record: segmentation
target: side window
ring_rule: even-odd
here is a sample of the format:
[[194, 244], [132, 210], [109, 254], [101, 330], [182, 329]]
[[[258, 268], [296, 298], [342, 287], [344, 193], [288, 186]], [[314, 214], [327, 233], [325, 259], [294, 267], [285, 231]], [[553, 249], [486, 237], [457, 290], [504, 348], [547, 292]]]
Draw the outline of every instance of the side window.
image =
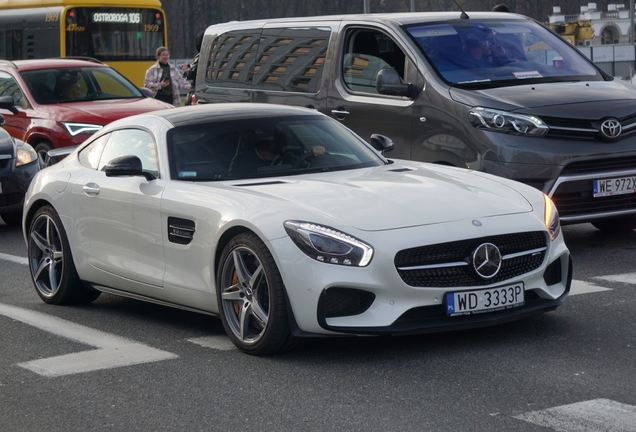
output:
[[349, 29], [347, 36], [342, 65], [344, 70], [342, 74], [346, 87], [353, 91], [377, 94], [376, 85], [377, 74], [380, 70], [390, 68], [396, 70], [402, 79], [406, 82], [405, 71], [406, 56], [399, 46], [387, 35], [379, 31], [368, 29]]
[[217, 87], [246, 88], [250, 88], [252, 83], [253, 70], [259, 43], [260, 35], [260, 29], [253, 30], [245, 30], [230, 32], [217, 36], [212, 42], [210, 48], [206, 73], [206, 79], [209, 85]]
[[322, 76], [327, 49], [331, 33], [331, 28], [278, 28], [263, 30], [256, 64], [253, 89], [316, 93], [321, 89], [320, 83]]
[[12, 76], [6, 73], [0, 72], [0, 96], [11, 96], [13, 100], [15, 106], [28, 109], [29, 105], [23, 93], [18, 84]]
[[96, 170], [98, 167], [100, 158], [105, 145], [111, 135], [107, 134], [102, 136], [94, 141], [82, 150], [79, 154], [79, 160], [81, 164], [89, 168]]
[[98, 170], [103, 170], [104, 166], [112, 160], [121, 156], [134, 155], [140, 158], [143, 170], [149, 172], [158, 177], [158, 164], [154, 140], [152, 136], [147, 132], [139, 129], [126, 129], [113, 132], [105, 146], [98, 165]]

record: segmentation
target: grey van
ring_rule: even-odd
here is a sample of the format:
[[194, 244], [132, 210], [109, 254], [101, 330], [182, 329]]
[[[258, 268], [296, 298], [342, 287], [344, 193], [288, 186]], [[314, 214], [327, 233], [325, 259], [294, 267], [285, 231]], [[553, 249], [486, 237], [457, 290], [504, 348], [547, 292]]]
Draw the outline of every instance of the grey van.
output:
[[463, 167], [521, 181], [542, 190], [556, 203], [563, 224], [590, 222], [598, 229], [620, 231], [636, 229], [636, 87], [607, 75], [563, 39], [531, 18], [513, 14], [490, 12], [445, 12], [335, 16], [234, 22], [210, 26], [204, 35], [195, 90], [198, 103], [257, 102], [304, 106], [336, 118], [366, 140], [374, 133], [389, 136], [395, 143], [392, 157]]

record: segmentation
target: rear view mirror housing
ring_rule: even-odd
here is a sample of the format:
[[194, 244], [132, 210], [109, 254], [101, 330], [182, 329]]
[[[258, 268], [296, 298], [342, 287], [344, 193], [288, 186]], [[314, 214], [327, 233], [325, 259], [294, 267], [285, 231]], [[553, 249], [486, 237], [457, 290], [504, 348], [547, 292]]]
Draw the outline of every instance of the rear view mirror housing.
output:
[[378, 72], [376, 80], [376, 88], [379, 93], [385, 95], [401, 96], [412, 97], [415, 91], [415, 87], [409, 83], [403, 83], [397, 71], [393, 69], [383, 69]]

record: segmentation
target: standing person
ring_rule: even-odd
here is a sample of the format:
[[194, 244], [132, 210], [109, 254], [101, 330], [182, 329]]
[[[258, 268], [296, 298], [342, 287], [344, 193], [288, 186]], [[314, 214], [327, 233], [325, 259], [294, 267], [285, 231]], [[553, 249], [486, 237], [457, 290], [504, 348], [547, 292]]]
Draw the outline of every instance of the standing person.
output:
[[166, 47], [160, 46], [156, 51], [157, 63], [153, 65], [147, 70], [145, 75], [144, 86], [153, 91], [155, 99], [177, 106], [181, 106], [179, 91], [180, 89], [189, 90], [191, 87], [190, 83], [182, 77], [180, 73], [174, 66], [169, 63], [170, 53]]
[[201, 47], [204, 35], [204, 31], [200, 31], [195, 37], [194, 41], [197, 53], [193, 60], [190, 64], [182, 64], [183, 77], [191, 83], [191, 89], [186, 96], [185, 105], [195, 105], [196, 101], [194, 92], [195, 90], [197, 69], [199, 60]]

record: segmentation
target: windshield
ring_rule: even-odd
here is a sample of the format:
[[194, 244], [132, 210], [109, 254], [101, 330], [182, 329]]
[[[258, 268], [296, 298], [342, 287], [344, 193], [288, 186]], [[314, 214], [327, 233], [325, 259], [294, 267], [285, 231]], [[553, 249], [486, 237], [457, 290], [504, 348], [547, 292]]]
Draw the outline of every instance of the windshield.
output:
[[387, 162], [374, 150], [338, 122], [322, 116], [286, 116], [282, 117], [258, 118], [213, 122], [176, 128], [169, 132], [168, 138], [171, 178], [188, 181], [203, 181], [248, 178], [256, 178], [358, 168], [383, 165]]
[[50, 104], [115, 99], [138, 98], [143, 97], [138, 88], [111, 67], [75, 67], [73, 68], [60, 68], [44, 69], [22, 72], [21, 76], [25, 81], [33, 97], [38, 104]]
[[497, 20], [472, 21], [462, 20], [439, 24], [415, 25], [405, 29], [414, 40], [445, 81], [459, 86], [484, 85], [514, 85], [519, 83], [592, 80], [603, 80], [602, 75], [573, 47], [561, 38], [535, 22], [531, 21], [509, 21]]

